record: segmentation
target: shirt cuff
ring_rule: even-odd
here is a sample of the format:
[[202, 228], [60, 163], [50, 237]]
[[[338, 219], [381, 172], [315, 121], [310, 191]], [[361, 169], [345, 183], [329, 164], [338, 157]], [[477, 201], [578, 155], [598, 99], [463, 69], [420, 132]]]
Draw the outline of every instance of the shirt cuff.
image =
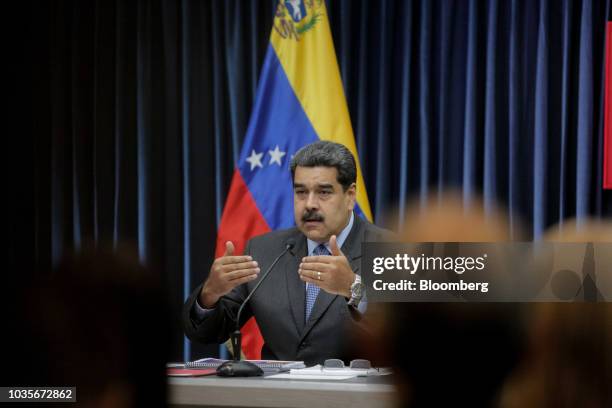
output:
[[209, 309], [204, 307], [200, 305], [198, 299], [196, 298], [194, 305], [192, 309], [194, 316], [197, 320], [202, 320], [204, 319], [213, 312], [214, 312], [215, 308]]
[[367, 311], [367, 309], [368, 303], [364, 292], [364, 295], [361, 300], [357, 308], [360, 313], [363, 314]]

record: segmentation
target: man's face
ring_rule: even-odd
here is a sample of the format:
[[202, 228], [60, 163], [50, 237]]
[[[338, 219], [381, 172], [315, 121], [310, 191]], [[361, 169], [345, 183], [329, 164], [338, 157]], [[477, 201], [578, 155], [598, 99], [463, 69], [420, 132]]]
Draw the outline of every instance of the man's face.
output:
[[311, 240], [321, 243], [327, 242], [331, 236], [339, 234], [347, 224], [355, 204], [355, 186], [354, 182], [345, 192], [337, 179], [337, 169], [333, 167], [302, 167], [298, 166], [295, 170], [293, 185], [294, 189], [294, 212], [296, 224], [301, 231]]

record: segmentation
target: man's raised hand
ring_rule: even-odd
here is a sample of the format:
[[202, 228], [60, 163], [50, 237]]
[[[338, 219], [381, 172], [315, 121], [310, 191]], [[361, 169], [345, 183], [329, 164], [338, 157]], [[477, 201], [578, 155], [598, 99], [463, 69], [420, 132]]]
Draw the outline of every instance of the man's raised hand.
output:
[[253, 260], [251, 256], [233, 256], [235, 249], [232, 241], [227, 241], [224, 254], [213, 262], [208, 278], [205, 282], [200, 293], [199, 298], [200, 305], [206, 308], [212, 308], [217, 302], [219, 298], [228, 293], [237, 286], [250, 281], [256, 279], [260, 271], [257, 262]]
[[331, 255], [308, 256], [303, 258], [298, 271], [301, 279], [305, 282], [316, 285], [329, 293], [350, 297], [350, 288], [355, 279], [355, 273], [353, 272], [347, 259], [338, 246], [336, 236], [332, 235], [329, 242], [329, 246], [331, 250]]

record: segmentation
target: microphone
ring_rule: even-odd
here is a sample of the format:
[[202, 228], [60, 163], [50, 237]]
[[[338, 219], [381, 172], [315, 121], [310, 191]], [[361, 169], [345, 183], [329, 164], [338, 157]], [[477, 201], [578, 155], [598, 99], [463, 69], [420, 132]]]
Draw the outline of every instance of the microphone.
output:
[[239, 307], [235, 322], [235, 330], [230, 335], [230, 340], [232, 345], [233, 355], [233, 360], [225, 362], [218, 367], [216, 371], [218, 376], [229, 377], [240, 377], [259, 376], [263, 375], [263, 370], [253, 363], [246, 361], [241, 361], [241, 345], [240, 318], [242, 311], [249, 300], [268, 276], [283, 255], [295, 247], [295, 240], [291, 238], [286, 241], [284, 250], [277, 256], [273, 262], [264, 273], [259, 281], [251, 291]]

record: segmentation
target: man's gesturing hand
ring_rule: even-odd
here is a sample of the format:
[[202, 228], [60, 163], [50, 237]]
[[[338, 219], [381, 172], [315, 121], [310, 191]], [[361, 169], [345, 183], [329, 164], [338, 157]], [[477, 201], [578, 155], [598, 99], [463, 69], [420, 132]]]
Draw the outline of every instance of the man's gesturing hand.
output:
[[310, 256], [303, 258], [298, 271], [302, 280], [309, 283], [317, 285], [322, 289], [332, 294], [337, 294], [349, 298], [351, 295], [350, 288], [355, 279], [355, 274], [352, 270], [346, 257], [338, 247], [335, 234], [330, 239], [331, 256]]
[[226, 249], [223, 255], [215, 260], [211, 267], [209, 276], [203, 286], [199, 296], [199, 301], [202, 306], [208, 308], [214, 307], [220, 297], [228, 293], [235, 287], [246, 282], [256, 279], [260, 271], [257, 262], [253, 260], [251, 256], [234, 256], [234, 244], [230, 241], [226, 241]]

